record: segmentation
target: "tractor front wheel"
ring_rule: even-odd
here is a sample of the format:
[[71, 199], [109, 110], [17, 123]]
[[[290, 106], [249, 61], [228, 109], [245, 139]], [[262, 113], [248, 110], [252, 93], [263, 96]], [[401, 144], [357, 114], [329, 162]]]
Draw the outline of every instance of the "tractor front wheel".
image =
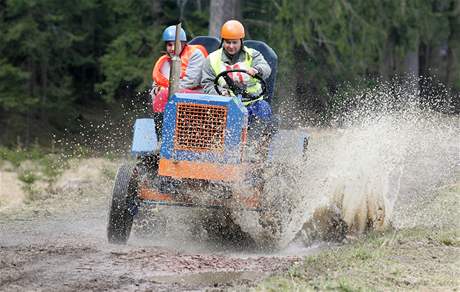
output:
[[120, 244], [126, 244], [130, 235], [133, 222], [133, 216], [129, 210], [130, 202], [132, 203], [136, 194], [136, 182], [133, 175], [133, 167], [127, 165], [123, 165], [118, 169], [112, 194], [112, 199], [110, 207], [107, 230], [107, 234], [109, 243]]

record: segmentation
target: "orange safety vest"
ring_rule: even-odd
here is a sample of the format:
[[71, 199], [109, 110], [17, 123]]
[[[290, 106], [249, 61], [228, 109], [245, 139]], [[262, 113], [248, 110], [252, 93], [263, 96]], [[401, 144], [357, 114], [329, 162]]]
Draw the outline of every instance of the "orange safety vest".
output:
[[[161, 69], [165, 62], [170, 62], [171, 58], [167, 53], [158, 59], [154, 66], [152, 73], [152, 78], [158, 86], [165, 87], [165, 88], [169, 87], [169, 76], [165, 76], [161, 73]], [[198, 48], [207, 58], [208, 54], [206, 50], [203, 46], [199, 45], [185, 45], [180, 55], [181, 61], [181, 73], [180, 78], [182, 79], [185, 75], [189, 60], [192, 55]]]

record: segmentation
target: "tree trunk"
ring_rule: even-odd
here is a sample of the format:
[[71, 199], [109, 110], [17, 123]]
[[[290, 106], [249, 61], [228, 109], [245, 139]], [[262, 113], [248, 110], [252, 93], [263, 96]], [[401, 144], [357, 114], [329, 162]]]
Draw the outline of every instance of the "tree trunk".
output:
[[213, 36], [219, 38], [220, 38], [220, 31], [222, 24], [231, 19], [241, 19], [241, 11], [240, 0], [211, 0], [210, 7], [209, 32], [209, 36]]
[[46, 120], [47, 118], [47, 108], [48, 96], [47, 98], [48, 92], [48, 77], [47, 73], [48, 67], [48, 63], [46, 59], [45, 58], [40, 65], [41, 73], [41, 101], [40, 116], [42, 120]]
[[395, 51], [395, 35], [393, 31], [392, 30], [389, 34], [383, 49], [382, 56], [382, 58], [380, 62], [380, 74], [383, 79], [383, 80], [390, 81], [395, 72], [394, 49]]
[[0, 128], [3, 128], [3, 131], [0, 132], [0, 145], [5, 145], [7, 142], [10, 129], [10, 125], [9, 125], [11, 117], [9, 116], [7, 116], [6, 110], [2, 109], [2, 107], [0, 107]]
[[419, 77], [420, 76], [419, 71], [419, 44], [417, 44], [414, 50], [407, 52], [404, 58], [403, 65], [403, 72], [406, 78], [406, 88], [407, 92], [412, 96], [418, 96], [420, 92]]
[[[36, 83], [36, 64], [30, 59], [27, 60], [27, 65], [28, 71], [30, 74], [28, 84], [28, 90], [29, 96], [31, 96], [35, 97], [36, 95], [37, 84]], [[25, 143], [25, 147], [28, 147], [30, 142], [31, 128], [31, 110], [29, 105], [27, 105], [26, 116]]]
[[414, 76], [418, 77], [419, 73], [419, 61], [418, 48], [414, 50], [407, 53], [404, 59], [404, 73], [409, 76]]
[[161, 15], [163, 10], [162, 7], [162, 1], [158, 0], [152, 0], [152, 3], [151, 8], [152, 6], [151, 14], [155, 24], [160, 23], [161, 21], [160, 15]]
[[448, 38], [448, 44], [446, 76], [446, 82], [449, 90], [453, 89], [454, 91], [450, 93], [453, 98], [453, 102], [452, 106], [455, 113], [460, 113], [460, 68], [459, 64], [460, 58], [460, 27], [459, 29], [460, 23], [459, 17], [460, 11], [460, 4], [456, 1], [452, 1], [450, 11], [452, 11], [451, 15], [449, 18], [450, 34]]
[[184, 17], [185, 8], [188, 1], [189, 0], [177, 0], [176, 2], [179, 8], [180, 13], [179, 20], [179, 21], [183, 21]]
[[460, 4], [452, 0], [450, 9], [451, 13], [451, 16], [449, 16], [449, 21], [450, 33], [447, 41], [448, 45], [447, 57], [446, 80], [448, 87], [454, 87], [457, 80], [457, 86], [460, 86], [460, 69], [458, 63], [460, 60], [460, 56], [459, 52], [460, 48], [460, 28], [459, 30], [460, 22], [459, 18], [460, 10]]
[[421, 77], [425, 78], [429, 76], [430, 74], [430, 63], [431, 47], [427, 44], [422, 42], [419, 47], [419, 73]]

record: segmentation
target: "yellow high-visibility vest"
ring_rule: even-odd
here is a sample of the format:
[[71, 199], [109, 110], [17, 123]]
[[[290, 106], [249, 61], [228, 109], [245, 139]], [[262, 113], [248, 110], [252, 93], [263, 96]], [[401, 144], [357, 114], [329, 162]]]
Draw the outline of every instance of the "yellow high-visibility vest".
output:
[[[245, 61], [237, 63], [233, 65], [226, 65], [222, 60], [223, 48], [218, 49], [209, 55], [211, 68], [212, 68], [216, 76], [222, 72], [232, 69], [248, 69], [252, 67], [252, 59], [253, 49], [244, 46], [245, 54]], [[242, 74], [240, 73], [235, 73], [229, 76], [236, 81], [237, 78], [240, 78], [240, 82], [243, 81], [247, 84], [246, 91], [249, 93], [254, 95], [260, 93], [262, 89], [259, 80], [250, 76], [243, 79]], [[255, 100], [242, 103], [246, 106], [252, 103], [263, 99], [263, 96]], [[219, 86], [223, 87], [227, 83], [221, 77], [218, 82]], [[229, 89], [230, 94], [234, 97], [234, 93]]]

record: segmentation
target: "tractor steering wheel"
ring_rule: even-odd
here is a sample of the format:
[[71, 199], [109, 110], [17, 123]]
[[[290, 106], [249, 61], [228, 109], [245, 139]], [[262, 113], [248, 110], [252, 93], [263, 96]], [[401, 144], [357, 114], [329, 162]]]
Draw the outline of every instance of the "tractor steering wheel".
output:
[[255, 101], [261, 97], [266, 93], [267, 85], [265, 81], [261, 76], [257, 74], [251, 77], [256, 79], [260, 81], [261, 86], [262, 90], [258, 95], [255, 95], [248, 93], [245, 86], [242, 86], [234, 82], [232, 78], [230, 78], [229, 73], [236, 72], [243, 73], [249, 75], [247, 71], [243, 69], [233, 69], [224, 71], [217, 75], [214, 81], [214, 87], [216, 91], [219, 95], [223, 95], [219, 88], [219, 78], [223, 78], [225, 82], [231, 91], [236, 95], [242, 95], [242, 101], [245, 102]]

